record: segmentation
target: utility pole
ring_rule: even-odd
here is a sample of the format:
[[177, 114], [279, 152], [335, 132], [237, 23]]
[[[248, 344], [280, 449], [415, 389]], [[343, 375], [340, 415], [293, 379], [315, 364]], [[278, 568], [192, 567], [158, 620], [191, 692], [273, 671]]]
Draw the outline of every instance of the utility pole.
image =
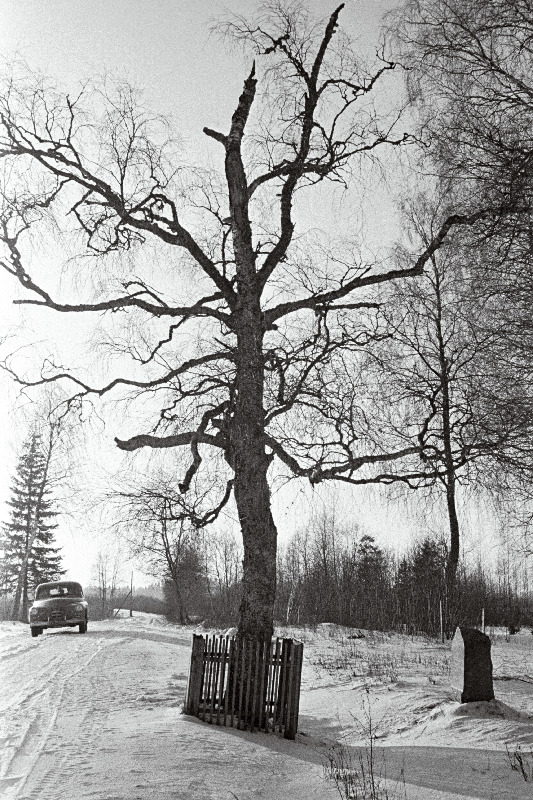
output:
[[131, 572], [130, 593], [130, 617], [134, 616], [133, 615], [133, 571]]

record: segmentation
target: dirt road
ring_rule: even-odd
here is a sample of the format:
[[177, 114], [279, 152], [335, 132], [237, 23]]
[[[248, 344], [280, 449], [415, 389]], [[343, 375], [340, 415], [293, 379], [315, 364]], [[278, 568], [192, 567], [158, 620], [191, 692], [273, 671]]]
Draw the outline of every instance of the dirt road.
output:
[[190, 650], [190, 634], [134, 618], [90, 624], [89, 633], [80, 636], [75, 629], [48, 631], [36, 639], [31, 639], [27, 626], [15, 625], [0, 641], [0, 797], [9, 800], [147, 800], [152, 798], [197, 800], [263, 797], [324, 798], [337, 796], [323, 781], [320, 757], [311, 748], [262, 735], [212, 728], [179, 713], [184, 696]]

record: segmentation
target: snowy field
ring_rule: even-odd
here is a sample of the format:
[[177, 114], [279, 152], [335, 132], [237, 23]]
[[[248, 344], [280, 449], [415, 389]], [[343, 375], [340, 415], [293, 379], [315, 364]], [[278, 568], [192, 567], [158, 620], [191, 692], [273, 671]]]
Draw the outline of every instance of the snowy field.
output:
[[[375, 798], [411, 800], [520, 800], [533, 797], [533, 637], [528, 630], [506, 640], [502, 631], [492, 635], [496, 702], [460, 706], [449, 683], [450, 647], [421, 638], [344, 629], [322, 624], [316, 630], [282, 629], [280, 635], [293, 635], [305, 642], [299, 733], [294, 743], [269, 735], [216, 728], [182, 714], [193, 629], [172, 625], [157, 616], [136, 613], [134, 617], [91, 623], [87, 636], [72, 629], [49, 631], [34, 640], [22, 623], [0, 623], [0, 797], [4, 800], [182, 800], [248, 800], [255, 799], [324, 800], [348, 796], [343, 786], [368, 767], [369, 745], [372, 740]], [[528, 782], [510, 763], [520, 754]]]

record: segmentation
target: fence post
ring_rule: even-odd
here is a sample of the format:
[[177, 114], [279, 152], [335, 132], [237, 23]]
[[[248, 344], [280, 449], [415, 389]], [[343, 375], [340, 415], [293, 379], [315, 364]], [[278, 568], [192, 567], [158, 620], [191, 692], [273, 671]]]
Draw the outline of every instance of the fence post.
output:
[[193, 634], [193, 640], [190, 669], [187, 696], [187, 700], [185, 708], [185, 713], [195, 716], [198, 716], [203, 673], [204, 636]]
[[301, 683], [301, 675], [303, 660], [303, 643], [294, 641], [292, 646], [291, 671], [291, 679], [290, 677], [291, 689], [287, 710], [287, 716], [284, 734], [284, 738], [294, 740], [297, 732], [299, 712], [299, 702]]
[[281, 641], [281, 647], [279, 671], [279, 676], [276, 693], [276, 701], [274, 721], [274, 730], [277, 726], [280, 732], [284, 730], [286, 718], [287, 682], [288, 674], [290, 667], [290, 660], [292, 644], [292, 639], [283, 638]]

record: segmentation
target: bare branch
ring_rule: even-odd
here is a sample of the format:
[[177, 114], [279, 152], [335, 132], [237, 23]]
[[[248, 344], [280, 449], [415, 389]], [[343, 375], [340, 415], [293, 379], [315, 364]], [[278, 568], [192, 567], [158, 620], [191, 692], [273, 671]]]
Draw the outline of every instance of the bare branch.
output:
[[[416, 260], [412, 268], [404, 269], [395, 269], [382, 273], [355, 278], [337, 289], [322, 293], [318, 293], [299, 300], [285, 302], [265, 312], [265, 324], [267, 329], [279, 319], [287, 315], [303, 309], [309, 309], [314, 310], [328, 305], [337, 300], [347, 296], [354, 291], [369, 286], [374, 286], [401, 278], [412, 277], [422, 274], [425, 265], [431, 257], [443, 244], [451, 229], [458, 225], [474, 225], [477, 221], [495, 214], [492, 209], [483, 209], [472, 214], [466, 215], [453, 214], [447, 218], [429, 244]], [[497, 213], [502, 214], [500, 208]]]
[[228, 142], [228, 137], [221, 133], [207, 127], [204, 127], [203, 132], [208, 136], [223, 144], [224, 147], [226, 147]]
[[164, 437], [158, 437], [148, 434], [143, 434], [135, 436], [127, 440], [121, 440], [114, 438], [118, 448], [125, 451], [133, 451], [144, 447], [148, 447], [158, 449], [190, 445], [195, 438], [198, 443], [208, 444], [224, 450], [225, 444], [224, 438], [220, 435], [200, 434], [196, 431], [191, 431], [180, 434], [171, 435]]

